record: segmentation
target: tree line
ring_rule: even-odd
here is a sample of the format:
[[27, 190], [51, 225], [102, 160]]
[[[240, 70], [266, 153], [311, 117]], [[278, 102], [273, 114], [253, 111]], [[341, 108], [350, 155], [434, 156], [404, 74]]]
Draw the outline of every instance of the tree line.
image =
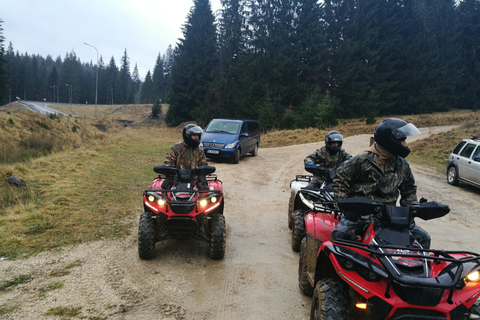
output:
[[[480, 7], [480, 0], [323, 0], [222, 0], [222, 9], [213, 14], [209, 0], [195, 0], [183, 27], [183, 38], [163, 55], [158, 55], [153, 73], [147, 73], [144, 82], [139, 81], [135, 71], [130, 75], [126, 49], [119, 71], [113, 58], [108, 66], [99, 63], [99, 103], [122, 103], [140, 102], [144, 103], [165, 102], [170, 104], [165, 120], [171, 126], [193, 120], [204, 126], [211, 118], [251, 118], [260, 120], [264, 128], [326, 127], [334, 124], [338, 118], [365, 117], [371, 119], [384, 115], [425, 113], [450, 110], [456, 108], [477, 110], [480, 96]], [[53, 94], [51, 78], [55, 66], [59, 88], [72, 81], [75, 99], [92, 101], [95, 66], [91, 63], [82, 65], [72, 52], [62, 61], [16, 54], [9, 48], [2, 55], [2, 66], [6, 73], [3, 80], [9, 90], [19, 96], [42, 87], [39, 83], [46, 83], [37, 95]], [[23, 68], [11, 62], [23, 61]], [[77, 83], [69, 78], [76, 72]]]
[[11, 41], [8, 47], [3, 53], [1, 78], [3, 79], [1, 103], [6, 103], [20, 99], [25, 100], [70, 103], [95, 103], [95, 95], [97, 95], [97, 104], [117, 104], [152, 103], [156, 100], [164, 98], [168, 85], [168, 72], [164, 72], [164, 60], [173, 49], [169, 48], [163, 58], [159, 53], [153, 73], [148, 71], [144, 81], [140, 80], [137, 64], [131, 71], [129, 58], [126, 48], [118, 67], [113, 55], [107, 66], [103, 60], [103, 56], [99, 57], [98, 68], [93, 62], [83, 63], [76, 55], [74, 51], [67, 53], [63, 59], [59, 55], [54, 61], [50, 55], [45, 58], [39, 55], [15, 52]]

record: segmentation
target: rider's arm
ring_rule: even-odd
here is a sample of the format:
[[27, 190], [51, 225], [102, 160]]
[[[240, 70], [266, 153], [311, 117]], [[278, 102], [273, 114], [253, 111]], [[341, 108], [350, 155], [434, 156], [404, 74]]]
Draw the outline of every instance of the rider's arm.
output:
[[166, 157], [164, 161], [164, 164], [166, 164], [170, 165], [174, 167], [177, 167], [177, 153], [174, 145], [167, 153]]
[[401, 169], [402, 169], [404, 173], [404, 177], [403, 181], [399, 187], [400, 193], [401, 194], [400, 203], [401, 206], [409, 206], [417, 202], [417, 187], [415, 184], [415, 180], [409, 165], [408, 165], [407, 161], [403, 160]]
[[337, 168], [335, 177], [332, 184], [332, 187], [334, 191], [334, 196], [336, 200], [351, 197], [351, 187], [355, 182], [359, 165], [356, 160], [358, 158], [352, 158], [344, 162]]

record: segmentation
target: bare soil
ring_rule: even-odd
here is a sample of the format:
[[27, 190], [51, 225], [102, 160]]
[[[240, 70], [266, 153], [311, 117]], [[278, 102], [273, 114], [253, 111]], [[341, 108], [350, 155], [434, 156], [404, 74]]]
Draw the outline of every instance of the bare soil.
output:
[[[22, 261], [0, 261], [0, 279], [12, 280], [22, 274], [30, 275], [30, 281], [0, 293], [0, 308], [13, 309], [0, 319], [56, 319], [44, 313], [55, 307], [81, 307], [80, 314], [72, 319], [210, 319], [308, 319], [311, 299], [300, 292], [297, 280], [298, 256], [290, 247], [291, 233], [287, 226], [287, 208], [290, 181], [298, 174], [306, 174], [303, 168], [303, 158], [324, 143], [315, 143], [268, 149], [261, 148], [257, 157], [246, 156], [237, 164], [209, 162], [216, 167], [218, 176], [224, 183], [225, 199], [225, 215], [227, 223], [227, 246], [225, 259], [218, 261], [209, 260], [207, 253], [208, 244], [194, 240], [170, 240], [157, 244], [155, 258], [145, 262], [138, 258], [136, 234], [142, 207], [140, 193], [138, 207], [131, 218], [131, 235], [121, 240], [106, 240], [64, 248], [58, 252], [46, 252]], [[438, 220], [417, 223], [431, 234], [433, 249], [457, 249], [480, 252], [478, 231], [480, 227], [480, 190], [466, 186], [454, 187], [447, 184], [444, 172], [428, 167], [412, 165], [418, 188], [418, 196], [450, 205], [450, 214]], [[346, 138], [344, 145], [346, 151], [354, 155], [368, 148], [370, 135], [360, 135]], [[448, 130], [453, 127], [422, 128], [423, 135], [414, 138], [420, 139], [434, 133]], [[48, 291], [52, 284], [63, 282], [63, 288]], [[150, 181], [145, 181], [146, 189]]]

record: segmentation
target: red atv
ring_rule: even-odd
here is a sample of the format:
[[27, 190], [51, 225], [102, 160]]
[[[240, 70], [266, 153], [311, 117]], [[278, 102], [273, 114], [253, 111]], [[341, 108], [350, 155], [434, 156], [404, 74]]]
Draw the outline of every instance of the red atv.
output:
[[[226, 226], [223, 212], [224, 204], [222, 183], [213, 173], [216, 169], [211, 166], [200, 166], [190, 170], [181, 170], [167, 165], [152, 168], [159, 176], [153, 180], [150, 190], [145, 190], [143, 195], [144, 213], [140, 216], [138, 236], [138, 251], [140, 259], [150, 259], [154, 257], [155, 243], [171, 238], [188, 238], [195, 237], [209, 244], [209, 254], [212, 259], [222, 259], [225, 253], [226, 237]], [[206, 177], [208, 188], [198, 188], [195, 181], [195, 177]], [[162, 184], [167, 178], [174, 182], [170, 189], [162, 189]]]
[[[290, 202], [289, 211], [289, 226], [291, 225], [292, 232], [291, 245], [292, 249], [297, 252], [300, 251], [301, 243], [306, 234], [314, 235], [316, 226], [312, 225], [312, 220], [318, 220], [323, 221], [323, 218], [316, 217], [317, 214], [326, 214], [330, 215], [336, 210], [336, 203], [333, 197], [333, 190], [331, 186], [335, 174], [335, 170], [328, 170], [316, 165], [306, 165], [305, 170], [313, 174], [313, 176], [297, 176], [291, 183], [291, 195]], [[310, 182], [314, 176], [321, 177], [324, 182], [320, 184], [311, 186]], [[307, 226], [307, 218], [309, 222]]]
[[433, 202], [425, 202], [409, 207], [398, 207], [375, 203], [365, 198], [340, 199], [337, 204], [340, 210], [361, 216], [374, 215], [374, 221], [370, 223], [358, 241], [340, 239], [323, 242], [319, 249], [315, 265], [308, 266], [307, 277], [310, 286], [314, 288], [310, 319], [369, 319], [420, 319], [441, 320], [452, 319], [457, 320], [480, 319], [480, 305], [477, 300], [480, 296], [480, 255], [472, 252], [436, 250], [423, 248], [410, 232], [415, 217], [427, 220], [442, 217], [449, 212], [448, 206]]

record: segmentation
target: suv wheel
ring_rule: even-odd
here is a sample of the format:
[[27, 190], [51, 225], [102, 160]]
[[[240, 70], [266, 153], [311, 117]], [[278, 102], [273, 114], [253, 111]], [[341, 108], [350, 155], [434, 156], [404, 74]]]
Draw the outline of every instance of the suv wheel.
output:
[[240, 155], [240, 151], [241, 153], [240, 149], [237, 149], [232, 160], [233, 165], [234, 164], [238, 164], [239, 163]]
[[447, 173], [447, 182], [451, 185], [457, 186], [459, 184], [458, 175], [457, 169], [453, 166], [452, 166], [448, 168]]

